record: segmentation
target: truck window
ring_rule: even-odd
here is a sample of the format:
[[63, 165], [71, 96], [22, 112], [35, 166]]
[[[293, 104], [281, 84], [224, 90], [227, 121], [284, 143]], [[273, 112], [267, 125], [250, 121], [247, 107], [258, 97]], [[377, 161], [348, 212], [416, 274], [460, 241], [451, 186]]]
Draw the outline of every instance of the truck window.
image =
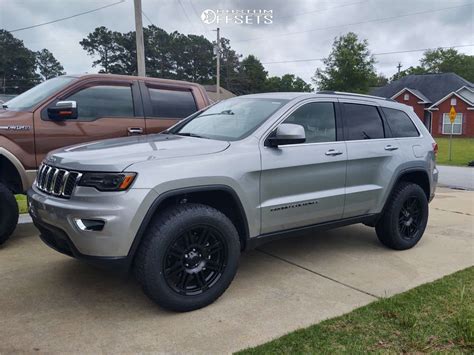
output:
[[91, 121], [103, 117], [125, 117], [129, 118], [134, 116], [134, 109], [131, 86], [125, 86], [98, 85], [98, 86], [89, 87], [73, 94], [66, 99], [77, 101], [78, 113], [78, 121]]
[[305, 143], [330, 142], [336, 141], [336, 126], [334, 108], [333, 103], [327, 102], [320, 102], [316, 103], [309, 103], [300, 107], [285, 120], [286, 123], [291, 123], [301, 125], [305, 129], [306, 141]]
[[344, 103], [344, 114], [343, 120], [345, 140], [349, 141], [354, 140], [377, 139], [384, 138], [384, 129], [382, 120], [376, 107], [374, 106], [359, 104], [354, 104]]
[[400, 137], [418, 137], [419, 133], [414, 124], [408, 115], [404, 112], [400, 110], [387, 108], [382, 108], [387, 120], [389, 126], [392, 132], [393, 137], [399, 138]]
[[154, 117], [161, 118], [184, 118], [197, 111], [195, 100], [191, 91], [183, 91], [163, 89], [154, 88], [148, 87], [152, 108], [152, 113]]

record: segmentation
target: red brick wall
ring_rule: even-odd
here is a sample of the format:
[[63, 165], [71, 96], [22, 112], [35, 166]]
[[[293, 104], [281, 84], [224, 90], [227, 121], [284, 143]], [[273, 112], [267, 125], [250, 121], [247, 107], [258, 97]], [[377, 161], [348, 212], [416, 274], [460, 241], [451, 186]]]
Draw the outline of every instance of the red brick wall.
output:
[[451, 97], [456, 97], [457, 101], [456, 106], [454, 106], [457, 113], [463, 113], [463, 118], [462, 135], [453, 135], [456, 137], [474, 137], [474, 111], [466, 109], [470, 106], [458, 97], [453, 94], [440, 104], [438, 106], [438, 111], [432, 111], [432, 130], [431, 134], [434, 136], [450, 136], [448, 135], [442, 135], [442, 118], [444, 113], [449, 113], [451, 108]]
[[[418, 98], [418, 97], [409, 92], [410, 91], [404, 90], [400, 95], [393, 99], [403, 104], [409, 105], [409, 106], [413, 107], [414, 110], [417, 115], [424, 124], [424, 110], [425, 106], [426, 105], [417, 103], [422, 100]], [[409, 100], [405, 102], [404, 98], [405, 94], [409, 94]]]

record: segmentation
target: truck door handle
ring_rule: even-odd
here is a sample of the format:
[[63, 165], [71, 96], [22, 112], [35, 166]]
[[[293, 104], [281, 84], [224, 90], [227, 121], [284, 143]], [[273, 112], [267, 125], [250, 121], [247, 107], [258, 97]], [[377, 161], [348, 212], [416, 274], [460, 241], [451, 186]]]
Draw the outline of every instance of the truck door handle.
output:
[[335, 149], [332, 149], [328, 150], [325, 154], [325, 155], [330, 156], [335, 156], [340, 155], [343, 153], [340, 151], [336, 151]]
[[393, 151], [398, 149], [398, 147], [390, 145], [386, 145], [384, 149], [388, 151]]
[[143, 134], [143, 129], [138, 127], [129, 127], [127, 130], [129, 135], [138, 135]]

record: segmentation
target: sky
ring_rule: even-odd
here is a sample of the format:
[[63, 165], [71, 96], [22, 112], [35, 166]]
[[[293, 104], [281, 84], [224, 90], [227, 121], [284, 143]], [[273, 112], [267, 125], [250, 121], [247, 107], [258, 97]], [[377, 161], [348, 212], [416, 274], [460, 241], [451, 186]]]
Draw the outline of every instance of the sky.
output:
[[[350, 31], [355, 32], [360, 38], [368, 40], [370, 51], [376, 55], [376, 71], [390, 78], [396, 71], [398, 62], [402, 63], [402, 70], [418, 64], [423, 52], [412, 52], [388, 54], [382, 53], [451, 46], [463, 46], [456, 49], [463, 53], [474, 55], [474, 43], [474, 0], [468, 0], [221, 0], [142, 0], [142, 7], [146, 17], [142, 18], [145, 26], [151, 23], [170, 32], [177, 30], [182, 33], [203, 35], [210, 40], [214, 40], [216, 24], [205, 24], [200, 17], [203, 10], [273, 10], [273, 20], [272, 24], [220, 24], [221, 36], [230, 39], [232, 48], [244, 56], [255, 54], [262, 62], [270, 75], [296, 74], [309, 83], [316, 69], [323, 66], [321, 61], [297, 61], [301, 60], [328, 57], [334, 38]], [[64, 67], [67, 73], [97, 72], [100, 68], [92, 66], [93, 58], [82, 49], [78, 42], [99, 26], [105, 26], [114, 31], [127, 32], [134, 29], [133, 0], [126, 0], [121, 3], [92, 13], [55, 23], [21, 31], [12, 32], [14, 36], [24, 41], [25, 46], [32, 50], [49, 49]], [[61, 18], [114, 3], [120, 0], [0, 0], [0, 28], [12, 30]]]

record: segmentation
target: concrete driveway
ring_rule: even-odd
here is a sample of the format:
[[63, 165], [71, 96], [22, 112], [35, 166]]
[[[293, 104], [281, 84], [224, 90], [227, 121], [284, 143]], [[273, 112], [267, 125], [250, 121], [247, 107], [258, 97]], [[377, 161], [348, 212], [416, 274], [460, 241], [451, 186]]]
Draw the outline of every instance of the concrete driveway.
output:
[[474, 264], [474, 192], [440, 189], [432, 205], [429, 226], [422, 241], [413, 249], [401, 253], [387, 249], [378, 243], [373, 229], [360, 225], [351, 226], [315, 235], [272, 243], [243, 255], [237, 277], [227, 292], [214, 304], [204, 309], [189, 313], [179, 314], [167, 312], [156, 306], [144, 296], [135, 281], [96, 269], [52, 251], [39, 241], [36, 230], [29, 224], [19, 226], [13, 239], [0, 249], [0, 352], [79, 352], [83, 353], [116, 352], [226, 353], [262, 343], [291, 331], [344, 313], [382, 297], [392, 295], [467, 267]]

